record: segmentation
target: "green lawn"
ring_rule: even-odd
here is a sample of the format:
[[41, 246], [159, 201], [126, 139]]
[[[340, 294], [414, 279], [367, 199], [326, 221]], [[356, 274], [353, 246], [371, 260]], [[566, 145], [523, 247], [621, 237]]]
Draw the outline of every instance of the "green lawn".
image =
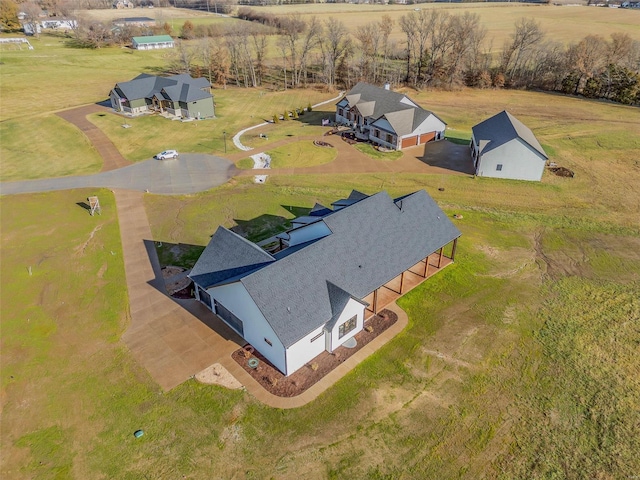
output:
[[[446, 210], [464, 214], [456, 263], [405, 296], [400, 303], [410, 316], [409, 327], [317, 400], [300, 409], [283, 411], [263, 407], [244, 392], [200, 385], [192, 380], [163, 395], [117, 339], [127, 324], [125, 290], [113, 196], [100, 190], [103, 214], [94, 218], [75, 204], [87, 197], [87, 190], [0, 198], [2, 235], [2, 377], [3, 399], [1, 476], [9, 478], [145, 478], [173, 477], [208, 478], [213, 464], [221, 477], [261, 478], [264, 471], [277, 472], [276, 478], [395, 478], [562, 477], [566, 457], [574, 459], [567, 472], [592, 478], [605, 475], [624, 478], [637, 470], [640, 396], [637, 374], [640, 361], [635, 353], [640, 309], [638, 300], [640, 265], [639, 231], [580, 221], [558, 222], [556, 215], [525, 215], [522, 207]], [[189, 244], [205, 244], [217, 223], [235, 224], [250, 231], [253, 223], [275, 227], [277, 218], [291, 218], [319, 201], [326, 202], [349, 193], [348, 179], [316, 176], [311, 187], [294, 176], [263, 185], [240, 182], [192, 197], [146, 196], [155, 240], [174, 233]], [[396, 177], [390, 190], [395, 194], [405, 193], [427, 178]], [[364, 191], [373, 191], [378, 175], [360, 176]], [[46, 202], [50, 215], [24, 215], [38, 210]], [[140, 440], [132, 436], [141, 427], [146, 433]], [[535, 245], [540, 245], [545, 256], [537, 255]], [[167, 212], [180, 212], [172, 221]], [[187, 229], [174, 229], [183, 220]]]
[[[271, 157], [271, 168], [296, 168], [316, 166], [332, 162], [336, 158], [337, 154], [336, 150], [332, 148], [320, 147], [315, 146], [311, 140], [307, 140], [292, 143], [264, 152]], [[237, 166], [244, 169], [253, 168], [253, 160], [249, 158], [240, 161]]]
[[0, 128], [2, 166], [0, 170], [0, 179], [3, 181], [55, 177], [70, 175], [96, 173], [102, 168], [102, 159], [84, 134], [74, 126], [54, 114], [27, 119], [23, 118], [0, 123]]
[[115, 83], [130, 80], [141, 73], [156, 74], [162, 72], [167, 63], [166, 52], [156, 51], [147, 51], [143, 52], [120, 48], [88, 49], [72, 48], [66, 45], [66, 39], [42, 34], [39, 39], [29, 39], [35, 50], [23, 50], [0, 51], [0, 60], [2, 64], [2, 88], [0, 92], [0, 102], [2, 106], [0, 120], [28, 117], [75, 106], [105, 100]]
[[396, 160], [401, 157], [403, 153], [399, 151], [383, 152], [374, 149], [372, 145], [365, 143], [358, 143], [354, 145], [355, 148], [365, 154], [374, 159], [379, 160], [391, 161]]

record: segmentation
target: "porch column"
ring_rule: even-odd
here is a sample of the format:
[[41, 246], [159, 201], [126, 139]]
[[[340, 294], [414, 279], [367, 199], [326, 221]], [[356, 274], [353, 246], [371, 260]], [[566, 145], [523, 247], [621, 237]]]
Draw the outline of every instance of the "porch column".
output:
[[443, 248], [445, 247], [441, 247], [439, 251], [438, 268], [440, 268], [443, 256]]
[[373, 313], [376, 314], [377, 314], [377, 293], [378, 289], [376, 289], [375, 291], [374, 289], [373, 307]]
[[405, 274], [404, 270], [401, 274], [400, 292], [401, 296], [402, 294], [403, 288], [404, 276], [404, 272]]
[[452, 262], [454, 260], [457, 244], [457, 242], [458, 238], [455, 238], [453, 242], [451, 257]]
[[428, 255], [425, 259], [425, 266], [423, 278], [427, 278], [428, 274], [429, 258], [429, 256]]

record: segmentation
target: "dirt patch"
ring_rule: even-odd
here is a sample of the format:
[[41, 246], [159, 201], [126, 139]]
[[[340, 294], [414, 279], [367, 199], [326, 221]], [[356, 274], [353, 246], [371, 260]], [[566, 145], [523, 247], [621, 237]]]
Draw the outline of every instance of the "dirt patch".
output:
[[313, 143], [314, 145], [319, 147], [334, 148], [330, 143], [318, 140], [315, 140]]
[[556, 175], [562, 177], [573, 178], [575, 174], [574, 173], [574, 172], [565, 167], [553, 167], [549, 168], [549, 170]]
[[[174, 296], [179, 292], [188, 291], [190, 298], [190, 286], [192, 282], [186, 275], [186, 269], [182, 267], [172, 266], [166, 266], [161, 269], [166, 288], [169, 295]], [[184, 298], [183, 296], [178, 298]]]
[[[357, 343], [355, 348], [338, 347], [333, 353], [323, 352], [290, 376], [286, 377], [257, 351], [253, 351], [248, 359], [245, 355], [245, 349], [239, 349], [232, 353], [232, 358], [254, 378], [261, 386], [274, 395], [282, 397], [295, 397], [308, 389], [378, 336], [397, 322], [397, 314], [388, 310], [384, 310], [365, 322], [365, 328], [355, 336]], [[258, 359], [258, 368], [250, 368], [249, 361]]]
[[217, 385], [232, 389], [238, 389], [242, 388], [242, 384], [221, 365], [219, 363], [215, 363], [195, 375], [195, 379], [201, 383], [211, 385]]

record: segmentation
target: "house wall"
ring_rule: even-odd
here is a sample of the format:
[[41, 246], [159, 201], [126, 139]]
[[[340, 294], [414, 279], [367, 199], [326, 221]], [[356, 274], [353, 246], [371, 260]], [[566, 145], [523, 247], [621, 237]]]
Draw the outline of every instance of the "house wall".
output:
[[[516, 138], [495, 149], [481, 155], [476, 168], [477, 176], [523, 180], [540, 181], [546, 162], [545, 158], [521, 140]], [[498, 172], [497, 165], [502, 165], [502, 169]]]
[[189, 102], [186, 106], [188, 111], [186, 116], [189, 118], [209, 118], [214, 117], [214, 109], [213, 98], [211, 97], [192, 102]]
[[286, 350], [288, 375], [296, 371], [325, 350], [325, 336], [324, 327], [319, 327], [289, 348]]
[[443, 122], [433, 115], [429, 115], [426, 120], [416, 128], [409, 136], [419, 135], [432, 132], [441, 132], [443, 137], [446, 126]]
[[[286, 373], [285, 349], [273, 330], [266, 320], [241, 282], [236, 282], [231, 284], [214, 287], [207, 290], [212, 300], [216, 300], [240, 319], [243, 323], [243, 338], [263, 355], [282, 372]], [[270, 341], [271, 345], [266, 342], [265, 338]]]
[[[337, 321], [331, 330], [327, 335], [326, 346], [327, 351], [331, 352], [348, 340], [354, 336], [363, 329], [364, 317], [364, 306], [363, 304], [352, 299], [350, 299]], [[356, 324], [356, 328], [341, 338], [339, 338], [339, 326], [354, 316], [357, 316]]]
[[288, 232], [289, 236], [288, 245], [292, 246], [307, 242], [315, 239], [324, 237], [331, 234], [331, 231], [323, 221], [320, 221]]

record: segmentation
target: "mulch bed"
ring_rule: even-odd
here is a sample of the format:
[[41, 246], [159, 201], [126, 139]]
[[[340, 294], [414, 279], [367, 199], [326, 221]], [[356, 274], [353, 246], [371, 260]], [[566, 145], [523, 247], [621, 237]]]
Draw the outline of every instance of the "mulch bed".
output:
[[334, 146], [329, 143], [323, 141], [317, 140], [316, 140], [313, 142], [315, 146], [333, 148], [333, 147]]
[[549, 170], [558, 176], [572, 178], [574, 177], [574, 172], [564, 167], [553, 167], [549, 168]]
[[[294, 397], [302, 393], [323, 378], [330, 372], [391, 326], [397, 321], [397, 316], [393, 311], [383, 310], [365, 322], [365, 328], [372, 327], [372, 331], [363, 330], [354, 336], [358, 345], [351, 349], [341, 346], [336, 349], [333, 353], [323, 352], [307, 364], [289, 376], [285, 376], [257, 351], [253, 351], [249, 358], [245, 357], [245, 348], [239, 349], [232, 353], [232, 358], [254, 378], [261, 386], [274, 395], [282, 397]], [[257, 358], [259, 362], [257, 368], [253, 369], [247, 365], [251, 358]], [[249, 346], [245, 346], [248, 350], [254, 350]]]

